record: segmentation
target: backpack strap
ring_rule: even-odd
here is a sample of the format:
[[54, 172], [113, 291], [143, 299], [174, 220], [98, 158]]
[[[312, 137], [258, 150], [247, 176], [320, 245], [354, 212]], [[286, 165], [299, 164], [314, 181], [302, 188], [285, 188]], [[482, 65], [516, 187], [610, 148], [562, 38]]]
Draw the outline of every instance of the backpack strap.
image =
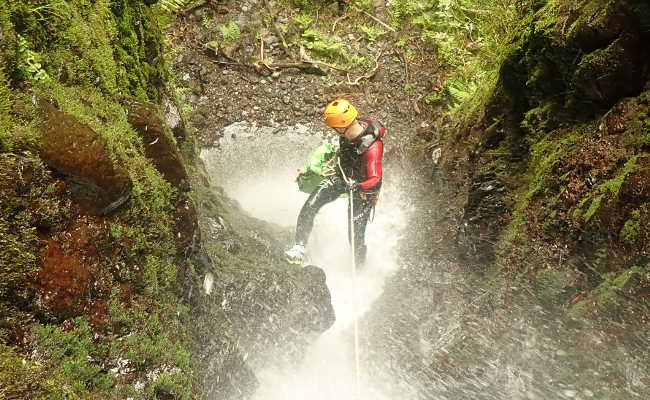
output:
[[370, 119], [361, 119], [359, 120], [367, 124], [367, 127], [362, 135], [358, 140], [358, 145], [357, 143], [356, 150], [357, 154], [363, 154], [375, 141], [380, 139], [384, 136], [385, 132], [385, 128], [378, 120]]

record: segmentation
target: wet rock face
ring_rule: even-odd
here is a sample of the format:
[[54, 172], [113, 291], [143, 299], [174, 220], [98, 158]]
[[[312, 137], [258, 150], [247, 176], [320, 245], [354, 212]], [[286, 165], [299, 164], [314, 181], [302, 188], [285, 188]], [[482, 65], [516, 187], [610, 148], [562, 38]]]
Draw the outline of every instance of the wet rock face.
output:
[[143, 139], [145, 152], [146, 156], [151, 159], [153, 163], [160, 173], [171, 183], [175, 186], [183, 190], [189, 190], [188, 179], [187, 172], [179, 154], [176, 145], [165, 133], [164, 122], [157, 114], [153, 106], [147, 104], [134, 102], [129, 105], [127, 111], [128, 122], [133, 126]]
[[233, 400], [242, 400], [249, 399], [254, 393], [258, 386], [258, 381], [254, 373], [246, 363], [242, 354], [235, 344], [228, 342], [222, 338], [214, 338], [201, 354], [201, 358], [207, 354], [212, 354], [206, 365], [206, 373], [203, 379], [203, 398], [207, 400], [220, 400], [224, 399]]
[[193, 202], [189, 199], [185, 199], [178, 206], [174, 215], [176, 228], [175, 243], [177, 249], [177, 253], [185, 257], [195, 253], [200, 242], [200, 232], [198, 229], [198, 218], [196, 209]]
[[487, 266], [493, 260], [491, 250], [501, 231], [507, 224], [509, 213], [504, 197], [506, 190], [505, 186], [492, 173], [475, 177], [470, 187], [461, 225], [456, 239], [459, 250], [459, 255], [461, 259], [477, 266]]
[[224, 295], [220, 305], [230, 317], [241, 338], [240, 346], [248, 352], [255, 362], [263, 363], [265, 358], [276, 351], [289, 357], [300, 356], [310, 336], [324, 331], [334, 323], [335, 318], [329, 291], [325, 283], [325, 274], [319, 267], [307, 266], [301, 269], [289, 269], [285, 271], [244, 271], [236, 275], [232, 280], [225, 282]]
[[234, 271], [220, 276], [210, 289], [195, 287], [189, 301], [194, 302], [193, 311], [197, 353], [200, 363], [203, 398], [210, 400], [237, 400], [250, 398], [257, 389], [258, 382], [254, 372], [255, 367], [263, 367], [269, 359], [279, 357], [296, 361], [301, 358], [314, 336], [330, 327], [334, 321], [334, 313], [328, 288], [325, 284], [325, 274], [319, 267], [309, 266], [300, 268], [288, 267], [274, 271], [255, 268]]
[[597, 50], [583, 57], [574, 75], [575, 84], [583, 98], [605, 106], [609, 106], [622, 97], [637, 94], [641, 91], [645, 83], [643, 79], [638, 79], [646, 71], [645, 42], [640, 37], [625, 33], [606, 48]]
[[[644, 97], [650, 75], [650, 49], [646, 44], [650, 38], [650, 3], [638, 0], [607, 1], [583, 0], [576, 2], [572, 12], [553, 11], [554, 1], [532, 15], [535, 28], [522, 26], [510, 53], [501, 65], [497, 84], [485, 107], [485, 115], [454, 128], [453, 140], [444, 144], [440, 165], [449, 186], [457, 188], [455, 201], [459, 224], [456, 245], [462, 258], [479, 266], [494, 260], [497, 252], [505, 253], [500, 242], [506, 234], [528, 229], [544, 236], [578, 238], [584, 226], [598, 236], [596, 243], [603, 244], [607, 235], [616, 238], [629, 214], [629, 207], [612, 199], [619, 195], [618, 180], [622, 183], [620, 194], [643, 192], [639, 189], [626, 190], [627, 182], [645, 180], [639, 170], [642, 158], [627, 172], [622, 171], [627, 162], [642, 151], [640, 144], [644, 141], [646, 106], [627, 98]], [[516, 228], [513, 224], [513, 217], [522, 224]], [[579, 250], [588, 253], [593, 245]], [[541, 238], [535, 243], [549, 243]]]
[[86, 125], [78, 121], [73, 117], [58, 110], [48, 104], [44, 104], [45, 120], [40, 150], [40, 156], [48, 166], [65, 177], [66, 182], [70, 184], [72, 197], [86, 213], [97, 215], [105, 215], [111, 213], [122, 205], [129, 199], [132, 187], [132, 183], [127, 171], [114, 163], [107, 152], [106, 143], [99, 135]]
[[35, 309], [38, 315], [47, 319], [63, 320], [80, 315], [93, 307], [92, 300], [105, 290], [110, 291], [101, 280], [102, 262], [110, 259], [111, 248], [108, 244], [108, 228], [104, 219], [96, 216], [86, 216], [80, 215], [69, 221], [65, 230], [49, 237], [44, 242], [44, 247], [41, 253], [41, 269], [31, 278], [30, 286], [36, 298]]

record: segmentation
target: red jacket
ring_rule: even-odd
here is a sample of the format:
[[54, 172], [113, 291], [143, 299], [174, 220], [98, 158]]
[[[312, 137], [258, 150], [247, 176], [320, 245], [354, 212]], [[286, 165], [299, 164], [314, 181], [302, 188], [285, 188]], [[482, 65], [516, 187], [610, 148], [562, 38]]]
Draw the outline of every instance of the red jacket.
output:
[[385, 135], [385, 128], [379, 121], [370, 119], [359, 119], [358, 121], [365, 129], [354, 141], [350, 141], [343, 137], [339, 138], [341, 166], [345, 172], [346, 176], [353, 179], [358, 182], [361, 189], [365, 191], [377, 191], [380, 189], [383, 176], [382, 166], [383, 148], [383, 143], [382, 139]]

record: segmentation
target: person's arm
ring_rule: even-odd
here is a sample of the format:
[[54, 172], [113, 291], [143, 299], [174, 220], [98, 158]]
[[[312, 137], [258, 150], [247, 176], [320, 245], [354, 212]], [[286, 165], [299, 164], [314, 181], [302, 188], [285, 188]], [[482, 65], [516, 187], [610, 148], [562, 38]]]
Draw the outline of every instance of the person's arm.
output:
[[366, 165], [367, 180], [359, 183], [359, 187], [363, 190], [368, 190], [373, 188], [381, 181], [383, 176], [382, 167], [383, 145], [383, 141], [377, 140], [362, 154]]

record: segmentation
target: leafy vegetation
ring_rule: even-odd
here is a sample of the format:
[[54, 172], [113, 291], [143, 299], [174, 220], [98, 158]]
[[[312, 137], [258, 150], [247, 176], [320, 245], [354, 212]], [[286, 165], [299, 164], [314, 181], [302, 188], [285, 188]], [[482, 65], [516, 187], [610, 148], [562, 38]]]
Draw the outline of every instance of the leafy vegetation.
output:
[[408, 23], [420, 30], [420, 39], [436, 46], [438, 55], [448, 66], [450, 72], [444, 84], [446, 97], [434, 92], [427, 96], [427, 102], [433, 103], [444, 99], [457, 105], [471, 98], [481, 85], [490, 85], [490, 81], [495, 79], [498, 66], [506, 53], [509, 41], [516, 31], [521, 18], [528, 10], [529, 5], [517, 0], [502, 0], [497, 2], [485, 0], [397, 0], [391, 3], [390, 12], [390, 20], [393, 27]]
[[346, 49], [344, 43], [335, 39], [334, 37], [324, 34], [320, 31], [312, 28], [307, 28], [302, 34], [302, 39], [301, 43], [318, 55], [327, 58], [331, 58], [341, 60], [345, 58], [348, 54]]
[[235, 21], [230, 19], [227, 24], [219, 25], [218, 27], [222, 35], [223, 40], [225, 44], [229, 44], [235, 41], [240, 37], [241, 33], [240, 29], [238, 25]]
[[191, 2], [193, 0], [159, 0], [159, 5], [163, 10], [173, 12], [173, 11], [177, 11], [185, 6]]
[[12, 125], [13, 125], [11, 113], [10, 113], [12, 106], [12, 95], [9, 87], [9, 83], [2, 67], [0, 65], [0, 153], [10, 150], [12, 146], [12, 139], [10, 131]]
[[[133, 100], [156, 103], [170, 91], [166, 79], [169, 75], [155, 9], [142, 2], [60, 0], [44, 3], [38, 0], [8, 3], [0, 12], [2, 41], [0, 51], [0, 252], [0, 398], [64, 399], [69, 398], [100, 399], [134, 398], [149, 399], [164, 396], [186, 399], [193, 398], [192, 363], [186, 332], [177, 319], [186, 312], [176, 298], [178, 266], [174, 236], [174, 214], [180, 195], [145, 155], [142, 139], [129, 123], [124, 105]], [[77, 183], [66, 181], [67, 175], [55, 178], [39, 156], [39, 137], [43, 129], [44, 101], [100, 138], [112, 163], [124, 169], [132, 186], [128, 203], [111, 215], [88, 215], [68, 189]], [[39, 276], [43, 250], [52, 244], [64, 267], [87, 272], [92, 265], [92, 285], [82, 287], [59, 315], [46, 300], [74, 294], [65, 287], [67, 277], [48, 276], [45, 280], [53, 292], [39, 293]], [[178, 7], [188, 2], [179, 0], [160, 4]], [[80, 242], [73, 238], [81, 228], [86, 236]], [[107, 253], [103, 246], [112, 239], [112, 253]], [[58, 234], [68, 238], [62, 246]], [[114, 286], [125, 290], [112, 293]], [[21, 349], [13, 347], [21, 339]]]

